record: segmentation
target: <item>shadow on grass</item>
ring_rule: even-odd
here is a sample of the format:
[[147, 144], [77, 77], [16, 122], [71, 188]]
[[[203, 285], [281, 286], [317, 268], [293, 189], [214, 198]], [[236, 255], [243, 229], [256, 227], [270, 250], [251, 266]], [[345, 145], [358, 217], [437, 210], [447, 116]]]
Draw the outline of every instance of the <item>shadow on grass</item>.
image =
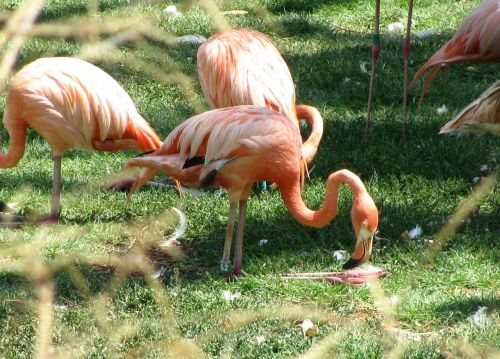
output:
[[457, 298], [444, 303], [436, 307], [433, 311], [436, 317], [442, 317], [447, 319], [448, 324], [454, 324], [459, 323], [475, 314], [480, 307], [487, 307], [485, 317], [487, 318], [492, 311], [498, 311], [500, 308], [500, 299], [497, 297], [485, 297], [474, 296], [467, 298]]
[[336, 5], [347, 4], [354, 2], [354, 0], [330, 0], [326, 1], [322, 0], [312, 0], [308, 1], [298, 0], [279, 0], [271, 2], [272, 4], [267, 5], [267, 9], [271, 11], [274, 15], [280, 14], [284, 12], [293, 12], [300, 13], [304, 12], [308, 13], [316, 11], [320, 8], [330, 6], [334, 4]]

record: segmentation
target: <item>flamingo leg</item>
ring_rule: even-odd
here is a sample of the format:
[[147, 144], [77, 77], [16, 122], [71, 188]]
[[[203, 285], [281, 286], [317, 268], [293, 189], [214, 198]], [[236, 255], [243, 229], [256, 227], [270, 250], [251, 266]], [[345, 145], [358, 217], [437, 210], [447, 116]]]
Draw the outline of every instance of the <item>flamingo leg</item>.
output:
[[60, 204], [61, 182], [61, 164], [62, 160], [61, 156], [54, 155], [53, 161], [54, 163], [53, 184], [52, 197], [51, 208], [50, 219], [57, 221], [60, 213]]
[[42, 218], [37, 221], [38, 224], [52, 224], [57, 223], [59, 217], [60, 211], [60, 204], [61, 182], [61, 156], [54, 155], [53, 160], [54, 164], [53, 173], [53, 184], [51, 206], [51, 210], [50, 215]]
[[234, 227], [234, 220], [237, 204], [232, 202], [230, 204], [230, 210], [229, 214], [224, 245], [223, 255], [220, 264], [219, 272], [223, 275], [230, 275], [232, 271], [230, 260], [231, 247]]
[[372, 102], [377, 63], [380, 50], [380, 35], [379, 31], [380, 17], [380, 0], [376, 0], [375, 18], [375, 22], [374, 31], [372, 34], [372, 38], [373, 44], [371, 51], [371, 59], [372, 65], [370, 79], [369, 92], [367, 110], [367, 119], [365, 129], [365, 141], [369, 140], [368, 139], [368, 133], [371, 116]]
[[408, 15], [406, 33], [405, 39], [403, 43], [404, 67], [403, 102], [403, 125], [402, 130], [403, 138], [406, 138], [407, 127], [408, 111], [408, 85], [408, 68], [411, 49], [411, 39], [410, 35], [411, 33], [411, 29], [413, 6], [413, 0], [409, 0]]
[[239, 202], [239, 215], [237, 232], [236, 236], [236, 240], [234, 258], [234, 267], [233, 274], [236, 276], [240, 276], [242, 273], [242, 256], [243, 248], [244, 230], [247, 204], [247, 200], [243, 200]]

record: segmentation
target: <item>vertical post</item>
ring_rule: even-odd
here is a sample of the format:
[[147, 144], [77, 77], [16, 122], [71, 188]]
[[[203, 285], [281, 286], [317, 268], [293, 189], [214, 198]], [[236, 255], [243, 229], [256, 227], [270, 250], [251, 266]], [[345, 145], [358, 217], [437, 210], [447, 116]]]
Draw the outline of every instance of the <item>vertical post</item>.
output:
[[370, 80], [368, 101], [367, 112], [368, 112], [365, 130], [365, 141], [369, 140], [368, 139], [368, 133], [371, 116], [372, 99], [373, 95], [374, 84], [376, 71], [376, 67], [380, 50], [380, 34], [379, 29], [380, 25], [380, 0], [376, 0], [375, 17], [375, 22], [374, 31], [372, 34], [372, 41], [371, 58], [372, 66]]
[[403, 44], [404, 66], [403, 95], [403, 119], [402, 134], [404, 139], [406, 139], [407, 128], [408, 110], [408, 71], [409, 61], [411, 49], [411, 30], [412, 18], [413, 4], [413, 0], [408, 0], [408, 15], [406, 33], [405, 38]]

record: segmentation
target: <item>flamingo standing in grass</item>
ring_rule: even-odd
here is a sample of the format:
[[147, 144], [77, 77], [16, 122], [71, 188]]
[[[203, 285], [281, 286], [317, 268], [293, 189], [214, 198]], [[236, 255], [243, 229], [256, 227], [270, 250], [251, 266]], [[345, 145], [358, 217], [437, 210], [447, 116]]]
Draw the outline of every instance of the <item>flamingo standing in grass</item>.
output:
[[452, 120], [447, 123], [441, 128], [440, 133], [463, 132], [489, 132], [500, 137], [500, 80], [498, 80], [477, 99], [467, 106]]
[[437, 74], [442, 65], [446, 72], [448, 64], [463, 61], [479, 62], [496, 61], [500, 61], [500, 0], [486, 0], [476, 8], [462, 23], [453, 37], [444, 45], [418, 70], [409, 86], [411, 88], [426, 71], [430, 68], [430, 72], [425, 80], [419, 102], [420, 106], [431, 82]]
[[311, 134], [302, 147], [303, 157], [307, 163], [311, 163], [317, 151], [323, 132], [323, 120], [318, 110], [314, 107], [303, 105], [296, 105], [295, 87], [289, 69], [280, 52], [274, 44], [266, 35], [253, 30], [240, 28], [227, 30], [216, 34], [211, 37], [200, 46], [197, 53], [197, 68], [202, 89], [212, 108], [220, 108], [241, 105], [252, 105], [264, 107], [283, 113], [298, 126], [298, 119], [305, 119], [311, 123]]
[[179, 125], [165, 140], [163, 146], [152, 154], [127, 160], [126, 167], [144, 167], [131, 189], [130, 195], [144, 184], [150, 177], [162, 170], [180, 182], [198, 186], [222, 186], [228, 190], [230, 209], [223, 253], [220, 270], [224, 274], [231, 274], [230, 256], [236, 207], [239, 203], [239, 216], [232, 275], [239, 276], [242, 272], [242, 259], [243, 237], [246, 207], [252, 184], [257, 181], [267, 180], [272, 181], [278, 186], [286, 206], [294, 218], [302, 224], [314, 227], [322, 227], [329, 223], [337, 214], [338, 189], [341, 183], [347, 184], [353, 192], [353, 202], [351, 212], [351, 218], [357, 242], [352, 258], [345, 264], [344, 268], [351, 268], [369, 259], [372, 249], [372, 240], [378, 226], [378, 210], [359, 177], [345, 169], [332, 173], [327, 180], [326, 189], [326, 198], [320, 210], [316, 211], [308, 209], [301, 197], [301, 188], [304, 180], [305, 168], [300, 133], [297, 126], [284, 115], [266, 108], [251, 106], [237, 106], [212, 110], [190, 118]]
[[66, 150], [73, 148], [89, 150], [111, 151], [130, 149], [138, 149], [144, 151], [154, 150], [161, 146], [161, 141], [153, 129], [139, 114], [133, 102], [126, 92], [111, 76], [92, 64], [73, 58], [40, 58], [22, 68], [13, 78], [9, 87], [3, 119], [3, 123], [10, 136], [10, 148], [6, 154], [0, 152], [0, 168], [14, 167], [24, 155], [27, 128], [31, 126], [51, 144], [54, 158], [53, 190], [50, 216], [43, 222], [52, 222], [57, 221], [60, 210], [61, 157]]

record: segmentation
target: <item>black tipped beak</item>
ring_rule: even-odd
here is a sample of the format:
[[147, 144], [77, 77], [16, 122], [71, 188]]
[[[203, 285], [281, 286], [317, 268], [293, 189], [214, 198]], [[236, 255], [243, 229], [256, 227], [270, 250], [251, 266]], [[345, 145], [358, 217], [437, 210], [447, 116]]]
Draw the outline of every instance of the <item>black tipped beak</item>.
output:
[[343, 269], [347, 269], [346, 270], [355, 268], [356, 267], [363, 263], [363, 261], [361, 260], [357, 260], [352, 258], [352, 257], [343, 265]]

